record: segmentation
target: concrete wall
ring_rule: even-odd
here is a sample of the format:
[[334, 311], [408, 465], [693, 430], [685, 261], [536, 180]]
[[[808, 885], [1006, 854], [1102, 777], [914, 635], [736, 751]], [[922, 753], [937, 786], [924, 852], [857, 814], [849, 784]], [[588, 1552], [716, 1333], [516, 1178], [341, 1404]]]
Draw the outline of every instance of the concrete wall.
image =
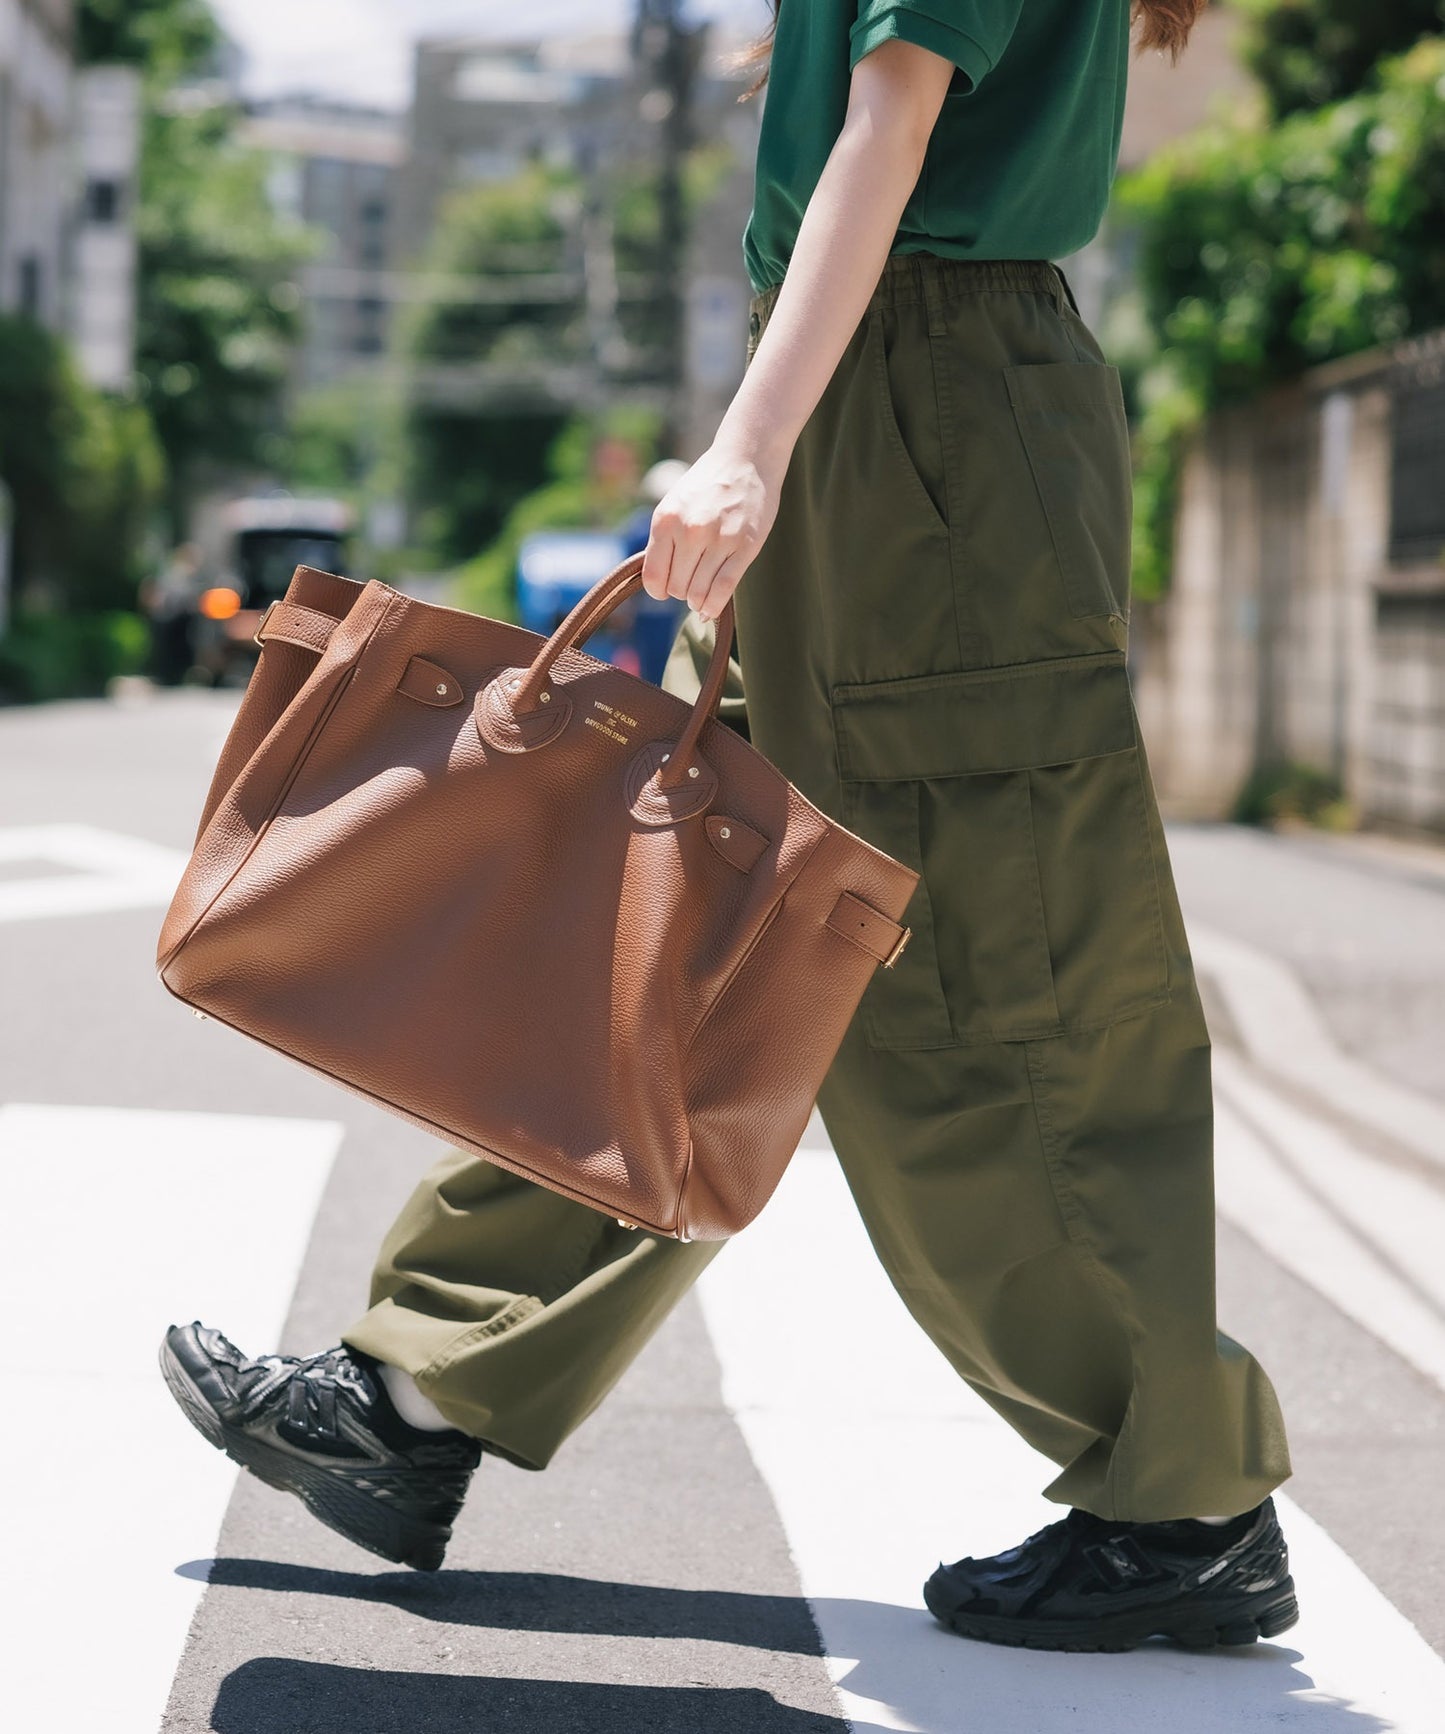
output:
[[[1141, 717], [1163, 802], [1176, 813], [1211, 817], [1227, 814], [1254, 768], [1289, 761], [1336, 774], [1364, 819], [1445, 830], [1445, 560], [1445, 534], [1436, 558], [1391, 558], [1394, 405], [1407, 367], [1397, 346], [1319, 368], [1245, 406], [1218, 411], [1198, 434], [1183, 469], [1171, 590], [1166, 602], [1138, 610], [1136, 679]], [[1445, 348], [1443, 333], [1414, 345], [1422, 354]]]

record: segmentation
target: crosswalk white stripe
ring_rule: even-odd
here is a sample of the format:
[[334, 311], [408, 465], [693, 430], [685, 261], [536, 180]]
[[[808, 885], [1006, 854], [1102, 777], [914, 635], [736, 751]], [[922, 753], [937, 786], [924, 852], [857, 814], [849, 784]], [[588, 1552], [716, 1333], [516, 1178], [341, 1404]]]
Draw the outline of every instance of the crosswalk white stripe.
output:
[[1339, 1047], [1320, 1010], [1294, 971], [1280, 958], [1201, 923], [1190, 922], [1190, 944], [1196, 969], [1216, 984], [1247, 1053], [1258, 1064], [1300, 1088], [1348, 1120], [1370, 1125], [1445, 1171], [1445, 1105], [1400, 1084]]
[[1219, 1137], [1216, 1161], [1216, 1194], [1219, 1212], [1274, 1258], [1444, 1389], [1445, 1381], [1445, 1197], [1439, 1186], [1361, 1150], [1332, 1124], [1275, 1094], [1233, 1054], [1215, 1049], [1214, 1060]]
[[141, 907], [163, 907], [169, 902], [188, 859], [184, 852], [84, 824], [65, 823], [0, 828], [0, 866], [35, 862], [63, 870], [0, 880], [0, 923]]
[[340, 1123], [267, 1117], [10, 1104], [0, 1107], [0, 1218], [8, 1227], [6, 1257], [0, 1264], [0, 1375], [6, 1395], [6, 1425], [0, 1432], [0, 1483], [6, 1488], [7, 1662], [0, 1680], [0, 1720], [12, 1729], [60, 1734], [156, 1734], [203, 1582], [177, 1573], [177, 1565], [211, 1554], [234, 1481], [233, 1467], [194, 1433], [166, 1391], [155, 1360], [165, 1326], [197, 1317], [220, 1325], [247, 1351], [269, 1351], [280, 1335], [316, 1208], [343, 1131]]
[[1062, 1514], [1035, 1491], [1056, 1473], [965, 1388], [908, 1316], [873, 1255], [835, 1162], [810, 1136], [764, 1215], [705, 1271], [698, 1291], [723, 1370], [724, 1396], [774, 1497], [823, 1639], [844, 1713], [858, 1734], [897, 1729], [916, 1734], [1112, 1734], [1125, 1727], [1195, 1734], [1370, 1729], [1372, 1734], [1440, 1734], [1445, 1665], [1337, 1546], [1284, 1495], [1276, 1495], [1301, 1599], [1302, 1621], [1270, 1645], [1198, 1655], [1158, 1643], [1121, 1656], [1036, 1653], [969, 1642], [942, 1631], [922, 1610], [920, 1586], [939, 1558], [997, 1552]]

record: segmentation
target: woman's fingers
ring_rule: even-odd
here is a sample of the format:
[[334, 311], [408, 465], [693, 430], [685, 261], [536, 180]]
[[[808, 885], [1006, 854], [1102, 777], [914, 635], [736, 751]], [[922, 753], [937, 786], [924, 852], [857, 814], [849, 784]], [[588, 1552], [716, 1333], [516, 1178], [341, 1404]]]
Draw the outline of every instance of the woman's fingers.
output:
[[689, 591], [689, 605], [706, 620], [716, 620], [736, 589], [750, 561], [749, 556], [739, 549], [728, 554], [715, 569], [705, 591], [694, 601], [693, 592]]
[[693, 549], [678, 541], [654, 536], [643, 553], [642, 584], [649, 595], [659, 600], [669, 596], [682, 601], [706, 619], [717, 619], [751, 560], [742, 548], [726, 549], [713, 544]]
[[752, 459], [727, 449], [710, 448], [663, 497], [654, 510], [641, 570], [642, 588], [657, 601], [669, 597], [681, 600], [705, 618], [716, 619], [763, 540], [776, 512], [779, 482], [763, 476]]
[[696, 533], [671, 529], [664, 522], [661, 526], [655, 514], [648, 546], [645, 550], [641, 575], [644, 589], [657, 601], [669, 596], [681, 600], [686, 600], [699, 573], [709, 573], [709, 544]]
[[660, 529], [656, 512], [652, 520], [648, 542], [644, 551], [641, 579], [644, 590], [653, 600], [663, 601], [669, 594], [674, 550], [673, 537], [664, 529]]

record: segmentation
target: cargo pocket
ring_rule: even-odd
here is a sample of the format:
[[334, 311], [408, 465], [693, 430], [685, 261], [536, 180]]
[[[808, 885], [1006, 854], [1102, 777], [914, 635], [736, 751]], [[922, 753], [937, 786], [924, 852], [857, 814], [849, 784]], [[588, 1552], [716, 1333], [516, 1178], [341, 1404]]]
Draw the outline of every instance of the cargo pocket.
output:
[[832, 693], [845, 825], [919, 872], [920, 883], [905, 916], [913, 936], [894, 970], [876, 971], [858, 1008], [867, 1041], [875, 1048], [901, 1050], [1031, 1039], [1107, 1025], [1168, 998], [1161, 901], [1132, 701], [1122, 655], [1101, 654], [974, 672], [841, 686]]
[[1118, 367], [1108, 363], [1056, 362], [1012, 365], [1003, 369], [1014, 416], [1051, 538], [1062, 587], [1073, 616], [1113, 616], [1128, 620], [1132, 538], [1132, 476], [1128, 428]]

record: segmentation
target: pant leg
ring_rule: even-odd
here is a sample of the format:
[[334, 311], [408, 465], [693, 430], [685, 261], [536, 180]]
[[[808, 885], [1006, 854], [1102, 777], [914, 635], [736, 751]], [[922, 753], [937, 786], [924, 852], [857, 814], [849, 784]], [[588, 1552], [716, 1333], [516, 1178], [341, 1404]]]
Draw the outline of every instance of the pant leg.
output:
[[1256, 1360], [1216, 1328], [1210, 1048], [1123, 660], [1130, 530], [1127, 432], [1116, 376], [1041, 262], [958, 262], [894, 257], [793, 456], [775, 529], [737, 594], [739, 650], [752, 738], [819, 806], [923, 875], [906, 919], [914, 936], [894, 971], [877, 971], [820, 1093], [819, 1106], [880, 1258], [913, 1314], [969, 1385], [1061, 1470], [1047, 1496], [1134, 1521], [1245, 1510], [1290, 1473], [1276, 1394]]
[[1050, 1498], [1135, 1521], [1247, 1510], [1289, 1475], [1289, 1458], [1275, 1393], [1255, 1358], [1216, 1328], [1209, 1043], [1172, 895], [1169, 900], [1174, 988], [1168, 1003], [1102, 1028], [1036, 1040], [908, 1052], [873, 1049], [856, 1022], [823, 1086], [819, 1107], [877, 1251], [910, 1311], [969, 1385], [1062, 1471], [1044, 1490]]
[[367, 1311], [341, 1335], [343, 1341], [409, 1373], [447, 1419], [524, 1468], [543, 1469], [566, 1437], [593, 1411], [723, 1243], [674, 1241], [621, 1227], [615, 1220], [456, 1148], [445, 1153], [422, 1177], [377, 1251]]

